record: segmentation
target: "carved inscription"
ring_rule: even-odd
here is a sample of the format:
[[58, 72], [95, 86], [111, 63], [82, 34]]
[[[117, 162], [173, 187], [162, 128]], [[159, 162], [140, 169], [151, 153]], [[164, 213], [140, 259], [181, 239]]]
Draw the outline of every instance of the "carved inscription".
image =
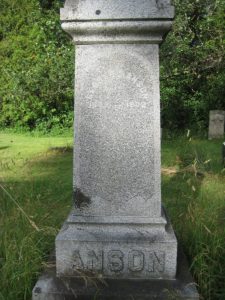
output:
[[96, 254], [93, 250], [87, 252], [87, 269], [91, 271], [101, 271], [103, 267], [103, 254], [104, 253], [100, 252]]
[[122, 252], [119, 250], [113, 250], [108, 253], [108, 266], [110, 271], [113, 272], [121, 272], [123, 270], [124, 266], [123, 258], [124, 256], [123, 252]]
[[87, 251], [76, 250], [73, 254], [72, 261], [73, 259], [73, 270], [78, 271], [90, 271], [94, 273], [102, 272], [111, 274], [132, 273], [136, 273], [155, 274], [163, 273], [165, 270], [165, 253], [162, 251], [151, 251], [131, 250], [125, 253], [120, 250], [100, 251], [89, 250]]
[[161, 251], [157, 252], [149, 252], [149, 258], [148, 263], [149, 261], [148, 267], [148, 271], [151, 272], [160, 272], [158, 273], [164, 272], [165, 264], [165, 253]]
[[75, 252], [74, 250], [73, 257], [73, 269], [79, 270], [83, 270], [84, 269], [84, 265], [79, 252], [77, 249]]
[[142, 251], [132, 250], [128, 255], [128, 269], [132, 272], [139, 272], [143, 270], [144, 269], [145, 261], [145, 257], [143, 252]]

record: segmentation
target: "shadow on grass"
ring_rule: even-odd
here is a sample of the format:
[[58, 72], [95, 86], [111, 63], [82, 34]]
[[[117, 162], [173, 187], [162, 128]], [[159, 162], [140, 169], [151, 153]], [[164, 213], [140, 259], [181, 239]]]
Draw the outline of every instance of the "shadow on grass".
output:
[[9, 148], [11, 146], [2, 146], [4, 147], [0, 147], [0, 150], [4, 150]]
[[47, 259], [48, 255], [54, 248], [54, 241], [58, 231], [65, 219], [72, 205], [72, 155], [71, 148], [64, 151], [58, 149], [49, 151], [24, 164], [23, 168], [15, 171], [13, 176], [4, 177], [2, 185], [13, 198], [15, 202], [0, 188], [0, 230], [1, 234], [0, 245], [0, 299], [14, 300], [31, 299], [31, 294], [32, 288]]

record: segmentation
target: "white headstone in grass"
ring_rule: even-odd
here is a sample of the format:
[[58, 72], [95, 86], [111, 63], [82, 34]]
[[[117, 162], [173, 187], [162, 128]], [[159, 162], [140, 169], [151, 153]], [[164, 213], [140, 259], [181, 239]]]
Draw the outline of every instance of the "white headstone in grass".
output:
[[224, 137], [225, 116], [225, 111], [219, 110], [211, 110], [209, 116], [209, 131], [208, 138], [211, 139], [223, 139]]
[[88, 276], [120, 279], [174, 279], [176, 274], [177, 258], [177, 242], [172, 228], [169, 224], [161, 205], [160, 148], [160, 104], [159, 81], [159, 45], [171, 27], [175, 11], [169, 0], [107, 0], [79, 0], [75, 1], [67, 0], [61, 12], [62, 28], [71, 35], [76, 46], [75, 105], [74, 188], [74, 209], [56, 239], [56, 264], [58, 276], [82, 277], [86, 272]]

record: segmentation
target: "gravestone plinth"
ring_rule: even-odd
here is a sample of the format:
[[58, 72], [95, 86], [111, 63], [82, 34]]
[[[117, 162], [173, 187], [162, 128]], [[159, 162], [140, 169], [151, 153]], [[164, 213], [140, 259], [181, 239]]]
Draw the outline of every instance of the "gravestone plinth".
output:
[[80, 277], [82, 273], [95, 277], [100, 275], [105, 278], [142, 279], [157, 278], [174, 279], [176, 274], [177, 242], [172, 228], [166, 228], [167, 220], [161, 206], [160, 153], [160, 104], [159, 81], [159, 45], [171, 27], [174, 10], [168, 1], [105, 1], [92, 1], [66, 1], [65, 6], [61, 11], [62, 28], [71, 35], [76, 45], [75, 104], [74, 193], [75, 207], [56, 239], [56, 266], [58, 276]]
[[[99, 282], [115, 282], [108, 289], [102, 290], [100, 299], [116, 299], [116, 288], [127, 287], [117, 299], [128, 299], [130, 294], [133, 299], [170, 299], [162, 293], [167, 287], [179, 289], [179, 299], [197, 299], [196, 293], [187, 289], [191, 282], [176, 278], [177, 266], [177, 241], [161, 203], [160, 99], [159, 84], [159, 45], [171, 27], [174, 14], [174, 9], [169, 0], [67, 0], [61, 12], [62, 27], [72, 38], [76, 45], [75, 70], [75, 130], [73, 183], [74, 195], [74, 207], [56, 239], [56, 279], [52, 274], [39, 280], [33, 292], [33, 299], [74, 299], [73, 295], [81, 299], [93, 299], [97, 292], [93, 287]], [[80, 280], [92, 283], [91, 287], [80, 286]], [[132, 280], [136, 288], [132, 289]]]
[[225, 112], [222, 110], [211, 110], [209, 114], [209, 129], [208, 138], [211, 139], [223, 139], [224, 137], [225, 116]]

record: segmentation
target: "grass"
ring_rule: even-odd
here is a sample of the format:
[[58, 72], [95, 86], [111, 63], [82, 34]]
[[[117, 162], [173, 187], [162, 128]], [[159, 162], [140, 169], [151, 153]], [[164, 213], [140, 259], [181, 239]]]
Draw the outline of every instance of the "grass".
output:
[[[70, 147], [72, 143], [72, 137], [33, 137], [27, 134], [0, 133], [0, 274], [0, 300], [31, 299], [31, 290], [42, 268], [46, 265], [48, 255], [54, 248], [54, 239], [71, 206], [72, 174], [72, 152]], [[182, 245], [188, 257], [193, 275], [198, 283], [198, 287], [203, 299], [210, 300], [220, 300], [225, 299], [225, 208], [225, 174], [221, 165], [221, 141], [210, 141], [198, 139], [189, 140], [185, 137], [163, 140], [162, 163], [162, 191], [164, 203], [170, 216], [179, 241]]]
[[[72, 168], [72, 154], [70, 146], [72, 145], [72, 138], [66, 137], [44, 137], [36, 138], [26, 135], [0, 134], [0, 237], [0, 299], [9, 300], [30, 299], [32, 287], [40, 271], [40, 268], [44, 267], [48, 253], [54, 249], [54, 240], [57, 233], [70, 208], [71, 204]], [[53, 147], [63, 147], [64, 147], [62, 152]]]
[[222, 141], [210, 141], [197, 139], [189, 140], [183, 137], [176, 140], [164, 141], [162, 154], [163, 170], [162, 191], [163, 199], [169, 215], [171, 219], [179, 241], [183, 246], [184, 250], [188, 257], [192, 272], [198, 284], [198, 288], [202, 296], [202, 299], [209, 300], [225, 300], [225, 192], [225, 173], [222, 164], [222, 156], [221, 151], [222, 145]]

